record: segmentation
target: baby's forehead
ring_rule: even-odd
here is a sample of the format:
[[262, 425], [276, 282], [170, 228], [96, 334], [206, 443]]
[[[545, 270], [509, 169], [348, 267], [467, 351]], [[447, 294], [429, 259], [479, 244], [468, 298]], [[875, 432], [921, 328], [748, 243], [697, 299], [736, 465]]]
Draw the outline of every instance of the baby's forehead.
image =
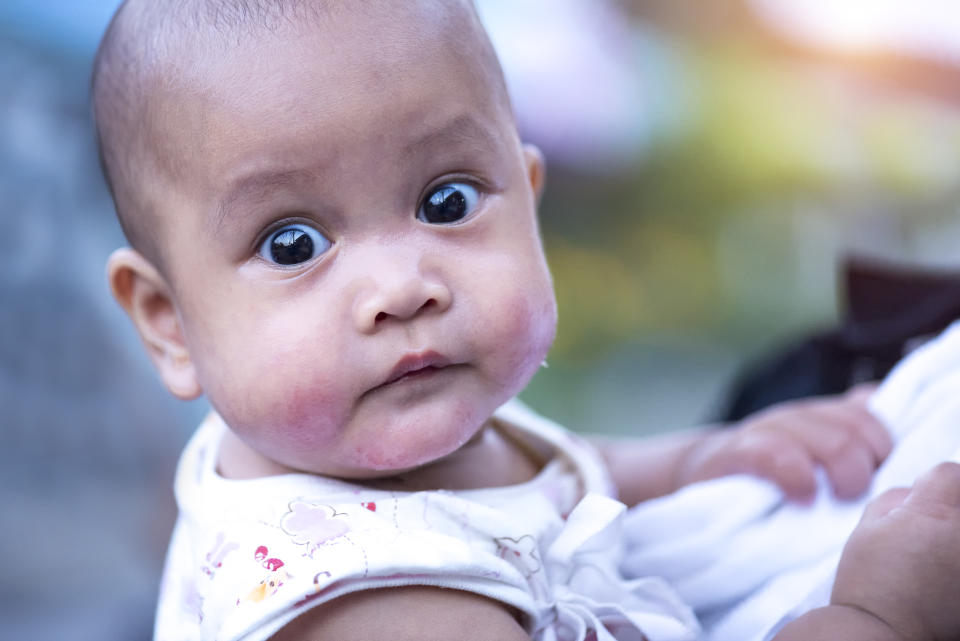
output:
[[[386, 80], [416, 94], [425, 80], [414, 72], [420, 69], [444, 69], [435, 74], [437, 83], [449, 82], [451, 75], [467, 79], [482, 99], [463, 101], [459, 108], [479, 110], [492, 103], [505, 107], [501, 114], [511, 111], [499, 63], [470, 0], [299, 0], [260, 0], [274, 9], [248, 15], [201, 13], [207, 29], [216, 32], [213, 39], [196, 30], [171, 49], [170, 66], [156, 74], [152, 80], [159, 87], [155, 99], [158, 120], [183, 109], [188, 103], [180, 98], [200, 98], [205, 108], [222, 100], [225, 88], [237, 90], [238, 66], [244, 98], [228, 104], [245, 103], [253, 110], [260, 106], [266, 121], [277, 102], [265, 94], [289, 92], [291, 99], [307, 97], [299, 91], [306, 87], [320, 87], [325, 94], [339, 95], [339, 101], [391, 102], [379, 89]], [[384, 120], [373, 125], [386, 132], [397, 123]], [[314, 83], [320, 76], [326, 81]]]
[[[446, 62], [486, 90], [509, 109], [509, 101], [499, 63], [471, 0], [127, 0], [120, 12], [113, 39], [120, 46], [104, 47], [104, 62], [113, 81], [102, 83], [108, 90], [95, 93], [95, 102], [114, 103], [112, 113], [120, 120], [138, 110], [138, 120], [145, 121], [152, 116], [162, 119], [178, 107], [177, 101], [162, 100], [166, 96], [203, 94], [204, 89], [229, 82], [233, 69], [220, 76], [215, 62], [233, 58], [272, 57], [295, 45], [294, 41], [310, 40], [325, 45], [308, 64], [314, 66], [351, 64], [351, 58], [372, 60], [387, 73], [406, 77], [396, 66], [392, 53], [410, 41], [422, 44], [417, 49], [421, 58], [450, 57]], [[345, 38], [344, 33], [363, 33], [363, 38]], [[250, 87], [253, 100], [258, 87]]]
[[455, 39], [460, 46], [471, 47], [475, 39], [486, 40], [486, 35], [471, 0], [127, 0], [119, 13], [131, 13], [131, 38], [155, 44], [155, 53], [175, 59], [178, 54], [195, 55], [197, 46], [241, 48], [265, 37], [277, 36], [280, 43], [291, 32], [323, 39], [335, 46], [344, 27], [365, 29], [368, 35], [363, 45], [388, 55], [389, 49], [382, 41], [386, 25], [390, 32], [404, 31], [406, 37], [424, 41], [438, 37]]
[[[344, 53], [374, 61], [386, 71], [392, 60], [391, 47], [401, 41], [423, 43], [423, 55], [437, 55], [437, 51], [453, 52], [457, 68], [507, 112], [511, 111], [499, 63], [470, 0], [126, 0], [101, 43], [94, 71], [94, 109], [106, 176], [112, 190], [120, 219], [132, 244], [152, 243], [152, 225], [169, 223], [150, 216], [153, 205], [145, 188], [159, 176], [174, 177], [179, 171], [179, 151], [168, 134], [186, 103], [178, 97], [193, 96], [230, 79], [217, 74], [215, 60], [250, 57], [251, 51], [268, 58], [299, 39], [310, 39], [332, 52], [330, 64], [344, 64]], [[364, 34], [343, 44], [343, 33]], [[259, 87], [250, 87], [251, 100], [255, 100]], [[309, 64], [324, 65], [320, 57]]]

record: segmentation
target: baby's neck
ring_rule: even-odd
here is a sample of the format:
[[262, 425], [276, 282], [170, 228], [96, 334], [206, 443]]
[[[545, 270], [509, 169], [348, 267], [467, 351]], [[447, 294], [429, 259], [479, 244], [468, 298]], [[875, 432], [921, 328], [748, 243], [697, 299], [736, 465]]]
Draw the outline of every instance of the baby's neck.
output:
[[[470, 441], [454, 452], [432, 463], [392, 476], [352, 482], [379, 489], [399, 491], [419, 491], [440, 489], [457, 490], [513, 485], [529, 481], [539, 472], [546, 458], [543, 453], [535, 453], [514, 439], [507, 436], [491, 421]], [[238, 480], [266, 477], [296, 472], [253, 451], [232, 432], [227, 430], [220, 444], [218, 460], [218, 472], [225, 478]]]
[[531, 480], [542, 468], [545, 458], [531, 451], [503, 433], [493, 422], [489, 422], [476, 437], [459, 449], [447, 456], [432, 463], [398, 475], [365, 481], [366, 486], [395, 491], [420, 491], [440, 489], [459, 490], [495, 487], [519, 484]]
[[228, 428], [221, 440], [219, 447], [217, 459], [217, 472], [224, 478], [235, 480], [243, 480], [274, 476], [296, 472], [297, 471], [282, 465], [260, 454], [245, 443]]

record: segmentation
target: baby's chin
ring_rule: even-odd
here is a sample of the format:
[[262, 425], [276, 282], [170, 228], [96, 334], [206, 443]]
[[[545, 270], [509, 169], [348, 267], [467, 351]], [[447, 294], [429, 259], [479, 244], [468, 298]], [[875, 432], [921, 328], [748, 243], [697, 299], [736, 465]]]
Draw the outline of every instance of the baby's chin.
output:
[[[354, 397], [343, 398], [330, 394], [332, 386], [316, 384], [286, 395], [284, 401], [254, 415], [221, 413], [236, 434], [258, 453], [291, 470], [344, 479], [370, 479], [398, 474], [428, 465], [451, 455], [477, 434], [499, 406], [515, 394], [520, 381], [481, 372], [478, 368], [462, 366], [426, 379], [401, 382], [394, 388], [379, 390], [362, 396], [358, 402]], [[497, 385], [489, 385], [489, 378], [500, 379]], [[314, 388], [327, 393], [313, 393]], [[229, 404], [221, 410], [231, 409]]]
[[398, 423], [383, 431], [379, 438], [369, 440], [359, 445], [350, 456], [352, 470], [342, 470], [340, 474], [357, 478], [376, 478], [404, 473], [433, 464], [455, 453], [478, 434], [490, 415], [486, 412], [468, 417], [460, 416], [445, 420]]

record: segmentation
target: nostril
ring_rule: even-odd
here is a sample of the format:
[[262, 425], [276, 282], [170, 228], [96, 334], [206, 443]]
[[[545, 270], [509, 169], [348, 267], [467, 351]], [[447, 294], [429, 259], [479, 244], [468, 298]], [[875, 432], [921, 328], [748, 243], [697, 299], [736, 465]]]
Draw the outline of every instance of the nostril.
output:
[[399, 320], [412, 318], [424, 313], [430, 312], [430, 310], [441, 308], [441, 300], [433, 297], [426, 299], [419, 307], [400, 305], [396, 307], [388, 307], [376, 313], [373, 320], [373, 325], [379, 325], [391, 318], [395, 318]]

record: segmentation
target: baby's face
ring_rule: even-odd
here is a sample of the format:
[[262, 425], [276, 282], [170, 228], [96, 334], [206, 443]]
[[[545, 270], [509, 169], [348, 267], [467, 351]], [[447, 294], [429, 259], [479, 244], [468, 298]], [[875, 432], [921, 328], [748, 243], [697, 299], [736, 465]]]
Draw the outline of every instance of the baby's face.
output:
[[535, 191], [541, 172], [538, 154], [520, 145], [509, 113], [480, 72], [455, 54], [456, 34], [422, 37], [423, 26], [391, 18], [335, 16], [322, 34], [264, 36], [197, 72], [194, 91], [167, 105], [167, 142], [180, 153], [178, 179], [158, 180], [153, 189], [163, 197], [163, 253], [183, 332], [202, 389], [233, 431], [258, 453], [290, 468], [357, 479], [412, 468], [451, 453], [475, 434], [494, 409], [521, 390], [544, 358], [555, 333], [556, 308], [535, 220]]

